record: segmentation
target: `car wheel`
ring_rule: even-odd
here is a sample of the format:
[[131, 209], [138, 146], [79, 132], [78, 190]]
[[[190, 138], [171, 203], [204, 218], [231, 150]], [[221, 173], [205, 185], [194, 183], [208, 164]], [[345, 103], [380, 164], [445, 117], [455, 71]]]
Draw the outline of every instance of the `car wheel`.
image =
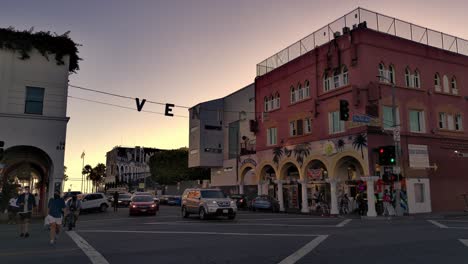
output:
[[204, 208], [202, 208], [204, 207], [200, 208], [199, 212], [199, 216], [201, 220], [205, 220], [207, 219], [207, 215]]
[[185, 206], [183, 207], [182, 208], [182, 217], [184, 218], [188, 218], [189, 217], [189, 213], [187, 211]]
[[101, 212], [106, 212], [108, 207], [106, 204], [101, 204], [100, 209]]

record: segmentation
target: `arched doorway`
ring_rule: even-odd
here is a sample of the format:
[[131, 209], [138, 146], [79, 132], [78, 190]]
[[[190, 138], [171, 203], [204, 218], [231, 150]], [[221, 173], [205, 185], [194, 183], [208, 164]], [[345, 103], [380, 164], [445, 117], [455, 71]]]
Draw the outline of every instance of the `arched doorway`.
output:
[[281, 175], [280, 179], [282, 179], [284, 183], [282, 186], [283, 190], [283, 196], [284, 206], [285, 210], [289, 210], [298, 211], [302, 208], [302, 187], [300, 179], [300, 175], [298, 167], [292, 162], [287, 162], [282, 166], [280, 175]]
[[241, 168], [240, 174], [239, 191], [240, 194], [245, 194], [250, 197], [256, 195], [258, 191], [257, 188], [257, 181], [254, 167], [249, 165], [245, 167]]
[[328, 169], [326, 165], [322, 161], [317, 159], [313, 159], [306, 165], [305, 178], [307, 185], [307, 191], [308, 203], [309, 209], [315, 211], [318, 205], [318, 201], [320, 196], [325, 201], [322, 201], [330, 205], [331, 195], [330, 188], [330, 184], [328, 181]]
[[[13, 186], [12, 192], [7, 195], [20, 192], [22, 187], [29, 186], [33, 195], [37, 196], [36, 200], [38, 203], [37, 212], [43, 214], [45, 213], [47, 197], [47, 193], [51, 175], [53, 175], [53, 164], [51, 158], [41, 149], [31, 146], [14, 146], [6, 149], [2, 162], [5, 166], [1, 178], [0, 184], [2, 188], [2, 192], [6, 188]], [[61, 190], [61, 186], [57, 186]]]
[[350, 201], [349, 207], [349, 211], [355, 210], [358, 206], [355, 200], [357, 194], [361, 192], [365, 193], [365, 184], [360, 178], [365, 176], [365, 172], [363, 167], [360, 161], [354, 157], [350, 156], [344, 156], [336, 162], [334, 173], [334, 178], [336, 181], [336, 193], [338, 201], [346, 193]]
[[258, 188], [258, 195], [269, 195], [276, 198], [277, 197], [275, 188], [276, 172], [274, 168], [270, 165], [265, 165], [261, 170], [259, 175]]

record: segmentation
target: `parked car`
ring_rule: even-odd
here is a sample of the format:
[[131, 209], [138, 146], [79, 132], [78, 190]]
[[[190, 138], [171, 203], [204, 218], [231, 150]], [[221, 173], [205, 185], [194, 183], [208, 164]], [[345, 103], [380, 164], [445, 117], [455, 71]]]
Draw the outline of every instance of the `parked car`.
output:
[[[118, 207], [128, 207], [131, 201], [132, 194], [119, 194], [118, 201]], [[113, 197], [111, 198], [112, 204], [114, 203], [114, 199]]]
[[248, 209], [250, 206], [250, 200], [248, 196], [244, 194], [234, 194], [230, 196], [230, 198], [236, 201], [237, 208], [240, 209]]
[[173, 205], [180, 206], [181, 204], [181, 196], [169, 196], [167, 199], [167, 204], [169, 205]]
[[74, 195], [78, 196], [82, 194], [82, 192], [80, 191], [72, 191], [68, 192], [65, 192], [63, 196], [63, 199], [66, 200]]
[[270, 196], [266, 195], [261, 195], [259, 196], [258, 196], [252, 200], [252, 210], [270, 210], [273, 212], [279, 212], [279, 201], [274, 198]]
[[157, 209], [157, 205], [154, 201], [153, 197], [149, 195], [133, 195], [131, 199], [131, 202], [129, 208], [129, 215], [131, 216], [137, 214], [145, 214], [156, 215]]
[[106, 196], [102, 193], [90, 193], [92, 194], [88, 194], [80, 195], [81, 203], [81, 211], [87, 211], [98, 210], [102, 212], [105, 212], [110, 206], [110, 204]]
[[226, 216], [230, 219], [235, 219], [237, 211], [237, 207], [235, 201], [226, 197], [226, 196], [221, 190], [217, 189], [208, 189], [193, 188], [185, 190], [182, 196], [182, 207], [181, 209], [182, 217], [187, 218], [191, 214], [199, 214], [200, 219], [204, 220], [211, 216]]

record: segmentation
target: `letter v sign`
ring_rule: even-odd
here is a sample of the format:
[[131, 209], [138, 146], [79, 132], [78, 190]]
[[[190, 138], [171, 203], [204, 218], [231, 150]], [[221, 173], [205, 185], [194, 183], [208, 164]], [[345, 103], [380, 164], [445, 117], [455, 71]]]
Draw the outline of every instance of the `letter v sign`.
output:
[[146, 99], [143, 99], [140, 104], [140, 100], [139, 98], [135, 98], [137, 107], [137, 110], [140, 112], [142, 109], [146, 101]]

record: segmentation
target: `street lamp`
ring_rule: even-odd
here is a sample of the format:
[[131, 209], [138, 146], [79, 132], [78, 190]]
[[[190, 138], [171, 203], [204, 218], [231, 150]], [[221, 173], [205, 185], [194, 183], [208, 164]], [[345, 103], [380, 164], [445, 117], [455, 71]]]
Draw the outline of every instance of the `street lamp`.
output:
[[401, 174], [400, 163], [401, 158], [400, 151], [401, 147], [400, 142], [400, 126], [397, 122], [396, 117], [396, 109], [395, 86], [395, 82], [389, 78], [381, 75], [376, 75], [380, 80], [384, 80], [390, 83], [392, 86], [391, 95], [392, 93], [392, 117], [393, 121], [392, 123], [393, 131], [393, 135], [395, 150], [395, 172], [397, 175], [397, 183], [395, 187], [396, 195], [396, 214], [399, 216], [403, 215], [403, 214], [400, 202], [401, 197], [400, 196], [400, 172]]

